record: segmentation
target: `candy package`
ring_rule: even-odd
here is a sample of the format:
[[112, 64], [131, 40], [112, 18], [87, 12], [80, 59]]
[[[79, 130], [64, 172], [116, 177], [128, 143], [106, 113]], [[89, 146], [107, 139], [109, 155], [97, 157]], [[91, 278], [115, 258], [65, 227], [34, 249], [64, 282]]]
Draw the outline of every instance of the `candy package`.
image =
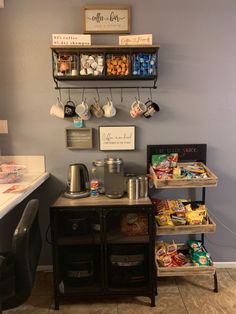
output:
[[170, 154], [162, 154], [152, 155], [152, 163], [154, 170], [158, 170], [165, 171], [170, 169], [168, 168], [172, 168], [177, 166], [178, 159], [178, 155], [177, 153], [174, 153]]

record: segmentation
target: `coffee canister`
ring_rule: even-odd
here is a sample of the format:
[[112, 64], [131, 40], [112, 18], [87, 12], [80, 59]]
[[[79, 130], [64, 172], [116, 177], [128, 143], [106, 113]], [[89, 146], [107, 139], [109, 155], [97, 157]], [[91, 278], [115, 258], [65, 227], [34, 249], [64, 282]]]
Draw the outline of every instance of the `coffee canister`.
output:
[[127, 189], [128, 197], [130, 200], [134, 200], [139, 198], [139, 181], [137, 177], [131, 177], [133, 178], [129, 178], [127, 184]]
[[139, 196], [140, 198], [144, 198], [148, 197], [148, 179], [147, 177], [143, 175], [144, 176], [139, 176], [138, 178], [139, 192]]

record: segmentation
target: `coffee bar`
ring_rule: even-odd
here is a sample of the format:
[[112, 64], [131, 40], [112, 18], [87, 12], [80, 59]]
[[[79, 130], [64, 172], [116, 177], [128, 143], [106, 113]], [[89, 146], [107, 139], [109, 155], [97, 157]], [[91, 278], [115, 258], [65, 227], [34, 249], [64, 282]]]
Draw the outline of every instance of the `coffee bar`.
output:
[[[216, 295], [222, 297], [229, 285], [217, 268], [226, 260], [219, 247], [233, 255], [233, 244], [224, 237], [225, 233], [233, 230], [222, 212], [223, 205], [230, 206], [226, 201], [232, 188], [226, 181], [233, 183], [234, 164], [229, 153], [224, 147], [224, 127], [231, 130], [234, 122], [227, 123], [220, 132], [214, 128], [214, 121], [222, 120], [218, 109], [230, 99], [230, 93], [224, 92], [224, 100], [220, 99], [221, 89], [212, 75], [215, 65], [220, 73], [225, 60], [215, 61], [211, 44], [206, 39], [201, 46], [198, 41], [204, 35], [197, 21], [202, 19], [203, 4], [190, 4], [184, 16], [177, 8], [179, 4], [173, 5], [171, 12], [167, 4], [151, 2], [155, 12], [143, 3], [138, 4], [132, 0], [127, 4], [117, 5], [113, 0], [107, 5], [89, 5], [70, 1], [60, 5], [54, 0], [46, 5], [49, 12], [54, 12], [55, 19], [48, 25], [45, 4], [37, 3], [37, 12], [46, 18], [39, 37], [33, 22], [31, 35], [27, 21], [21, 17], [29, 8], [29, 1], [23, 0], [21, 5], [9, 0], [0, 9], [0, 27], [9, 30], [9, 19], [12, 15], [12, 30], [19, 32], [17, 37], [19, 48], [17, 54], [13, 48], [17, 40], [8, 48], [8, 41], [17, 36], [9, 32], [9, 39], [2, 33], [5, 45], [1, 55], [8, 65], [3, 64], [0, 92], [5, 105], [0, 114], [0, 251], [9, 251], [13, 262], [18, 263], [14, 256], [15, 238], [18, 232], [17, 226], [23, 219], [28, 206], [32, 200], [36, 209], [31, 209], [32, 219], [25, 218], [32, 226], [23, 228], [28, 237], [33, 229], [35, 247], [29, 245], [27, 265], [35, 264], [22, 278], [24, 284], [29, 273], [35, 281], [29, 284], [28, 297], [40, 287], [42, 296], [50, 294], [50, 304], [43, 306], [47, 312], [68, 311], [92, 312], [101, 305], [103, 313], [153, 312], [200, 313], [205, 303], [210, 307], [208, 300], [217, 300]], [[18, 278], [3, 273], [19, 269], [10, 265], [7, 255], [0, 252], [0, 313], [15, 306], [2, 292], [2, 278]], [[32, 5], [28, 17], [38, 23], [37, 14]], [[13, 7], [18, 10], [22, 28], [16, 23]], [[213, 43], [214, 39], [212, 27], [206, 31]], [[232, 171], [223, 179], [226, 163]], [[224, 111], [224, 116], [234, 115], [231, 108]], [[42, 282], [48, 280], [47, 289], [41, 288]], [[11, 56], [7, 57], [5, 50], [11, 48]], [[189, 28], [183, 23], [188, 15]], [[31, 50], [21, 48], [32, 43]], [[11, 95], [9, 83], [15, 86]], [[18, 287], [17, 282], [8, 286]], [[221, 239], [224, 245], [217, 246]], [[228, 278], [232, 275], [224, 270]], [[13, 289], [18, 300], [22, 300]], [[223, 192], [226, 184], [228, 193]], [[235, 221], [228, 215], [228, 221]]]

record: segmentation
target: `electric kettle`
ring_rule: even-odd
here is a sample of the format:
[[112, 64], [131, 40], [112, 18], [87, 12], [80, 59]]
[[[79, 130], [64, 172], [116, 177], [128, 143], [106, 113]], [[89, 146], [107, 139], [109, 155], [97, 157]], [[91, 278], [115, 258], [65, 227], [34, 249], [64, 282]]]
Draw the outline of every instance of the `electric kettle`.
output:
[[81, 198], [89, 196], [90, 192], [89, 191], [89, 176], [87, 168], [84, 164], [78, 163], [74, 163], [76, 164], [70, 164], [68, 170], [67, 189], [65, 193], [64, 192], [65, 197], [72, 198]]

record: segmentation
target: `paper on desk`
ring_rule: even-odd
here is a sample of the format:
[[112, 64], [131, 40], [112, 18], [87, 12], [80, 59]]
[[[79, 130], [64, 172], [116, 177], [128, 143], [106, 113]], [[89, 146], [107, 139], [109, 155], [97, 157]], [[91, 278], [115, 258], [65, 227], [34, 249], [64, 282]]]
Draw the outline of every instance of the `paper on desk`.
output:
[[29, 185], [24, 185], [20, 184], [22, 185], [14, 185], [9, 188], [2, 193], [21, 193], [27, 191], [29, 187]]

